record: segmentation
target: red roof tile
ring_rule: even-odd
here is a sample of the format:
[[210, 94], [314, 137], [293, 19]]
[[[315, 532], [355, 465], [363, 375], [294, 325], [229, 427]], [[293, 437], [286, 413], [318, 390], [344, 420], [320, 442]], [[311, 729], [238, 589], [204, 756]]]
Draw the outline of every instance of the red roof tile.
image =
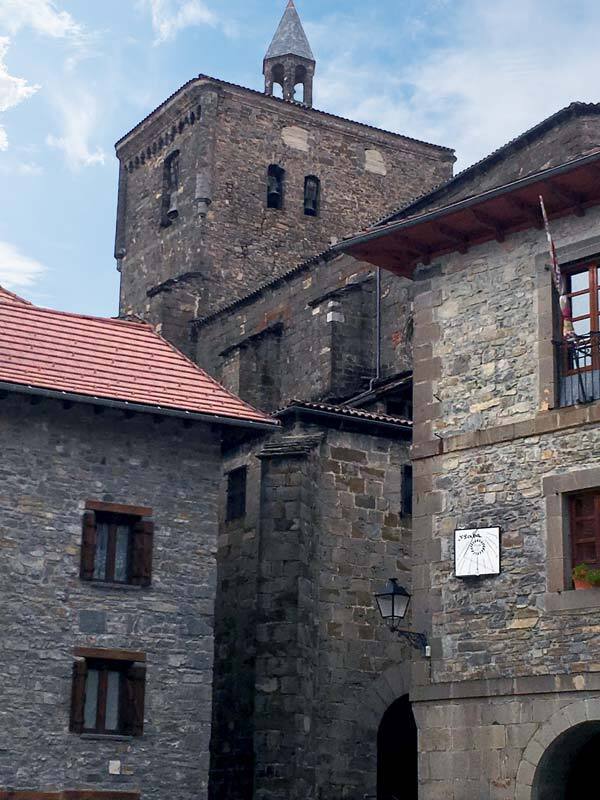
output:
[[30, 305], [29, 301], [27, 301], [19, 296], [1, 286], [0, 287], [0, 302], [9, 302]]
[[247, 404], [223, 387], [161, 337], [147, 323], [113, 319], [89, 317], [40, 308], [29, 304], [2, 290], [0, 297], [0, 382], [160, 408], [227, 418], [235, 420], [274, 424], [271, 418]]

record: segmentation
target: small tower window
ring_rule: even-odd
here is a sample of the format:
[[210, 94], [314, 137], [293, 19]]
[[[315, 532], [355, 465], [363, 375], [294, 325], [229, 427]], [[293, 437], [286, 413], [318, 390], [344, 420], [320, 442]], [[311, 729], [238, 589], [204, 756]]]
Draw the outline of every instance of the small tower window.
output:
[[276, 209], [281, 210], [283, 207], [283, 197], [285, 178], [285, 170], [277, 165], [270, 165], [268, 169], [267, 192], [267, 207], [271, 209]]
[[320, 180], [314, 176], [308, 176], [305, 178], [304, 199], [304, 211], [305, 215], [315, 217], [319, 215], [320, 193]]
[[179, 159], [180, 153], [178, 149], [169, 155], [164, 161], [163, 174], [163, 185], [162, 204], [161, 223], [162, 227], [168, 227], [176, 220], [179, 215], [177, 201], [177, 194], [180, 184], [180, 164]]

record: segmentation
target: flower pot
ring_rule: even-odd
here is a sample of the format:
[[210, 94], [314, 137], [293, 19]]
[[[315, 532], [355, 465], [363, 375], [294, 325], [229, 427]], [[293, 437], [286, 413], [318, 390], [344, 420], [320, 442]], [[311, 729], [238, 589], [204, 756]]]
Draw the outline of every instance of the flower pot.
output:
[[574, 586], [576, 590], [582, 590], [589, 589], [593, 588], [593, 585], [587, 581], [582, 579], [574, 579]]

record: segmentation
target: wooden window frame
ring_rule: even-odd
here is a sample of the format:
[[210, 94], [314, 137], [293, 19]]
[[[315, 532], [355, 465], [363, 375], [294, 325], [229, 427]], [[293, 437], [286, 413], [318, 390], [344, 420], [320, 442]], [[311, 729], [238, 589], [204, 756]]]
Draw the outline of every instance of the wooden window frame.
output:
[[[73, 666], [70, 726], [70, 731], [81, 735], [104, 736], [143, 736], [146, 676], [145, 655], [126, 651], [117, 651], [95, 650], [91, 648], [77, 648], [74, 653], [78, 657]], [[109, 671], [119, 673], [119, 727], [115, 730], [106, 730], [107, 691]], [[85, 728], [85, 709], [89, 670], [96, 670], [100, 673], [99, 678], [95, 727]], [[107, 658], [107, 654], [116, 654], [117, 658]], [[126, 655], [134, 658], [126, 659]]]
[[[247, 467], [244, 465], [227, 472], [227, 478], [226, 501], [226, 522], [231, 523], [244, 518], [246, 514], [247, 496]], [[238, 476], [243, 476], [242, 487], [237, 487], [233, 485]]]
[[579, 373], [594, 371], [600, 369], [600, 299], [599, 295], [600, 285], [598, 278], [598, 273], [600, 269], [600, 258], [594, 258], [570, 265], [562, 271], [569, 282], [573, 276], [587, 272], [589, 276], [588, 289], [567, 292], [568, 300], [572, 307], [572, 299], [589, 295], [589, 313], [572, 318], [574, 324], [586, 319], [590, 319], [590, 334], [596, 336], [590, 340], [591, 363], [578, 369], [571, 366], [569, 362], [569, 346], [562, 347], [563, 375], [575, 375]]
[[[571, 566], [574, 567], [580, 564], [587, 564], [592, 567], [596, 568], [600, 568], [600, 489], [594, 489], [584, 492], [577, 492], [568, 495], [569, 513], [569, 533], [571, 553]], [[575, 509], [576, 501], [584, 496], [594, 497], [594, 510], [592, 515], [581, 516], [577, 516]], [[577, 552], [578, 545], [591, 543], [594, 542], [596, 554], [596, 559], [582, 559], [578, 557]], [[584, 520], [593, 520], [593, 534], [585, 539], [582, 539], [577, 533], [578, 525]]]
[[[139, 586], [146, 587], [151, 586], [154, 531], [151, 508], [142, 506], [132, 506], [89, 500], [85, 504], [85, 508], [82, 521], [82, 537], [80, 575], [81, 580], [99, 585], [130, 586]], [[125, 523], [130, 525], [128, 549], [127, 581], [116, 581], [114, 574], [116, 547], [116, 527]], [[96, 577], [95, 570], [97, 551], [97, 524], [108, 519], [113, 520], [112, 526], [109, 530], [109, 542], [107, 556], [107, 563], [104, 578]]]

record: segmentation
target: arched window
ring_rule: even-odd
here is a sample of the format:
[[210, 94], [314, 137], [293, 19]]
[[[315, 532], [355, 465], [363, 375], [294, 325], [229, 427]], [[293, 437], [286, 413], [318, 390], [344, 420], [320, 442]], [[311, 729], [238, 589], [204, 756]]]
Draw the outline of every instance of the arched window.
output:
[[277, 165], [270, 165], [268, 169], [267, 184], [267, 208], [281, 210], [283, 207], [283, 200], [285, 177], [285, 170]]
[[284, 94], [284, 68], [282, 64], [277, 64], [273, 66], [271, 74], [272, 84], [272, 94], [276, 97], [283, 98]]
[[308, 176], [305, 178], [304, 197], [304, 211], [305, 215], [314, 217], [318, 216], [320, 201], [320, 180], [315, 176]]
[[163, 189], [162, 198], [161, 221], [162, 227], [168, 227], [178, 218], [177, 194], [180, 184], [180, 168], [179, 161], [180, 151], [176, 150], [165, 159], [163, 167]]
[[296, 67], [294, 78], [294, 99], [296, 102], [303, 103], [305, 102], [306, 89], [307, 71], [305, 67], [300, 65]]

